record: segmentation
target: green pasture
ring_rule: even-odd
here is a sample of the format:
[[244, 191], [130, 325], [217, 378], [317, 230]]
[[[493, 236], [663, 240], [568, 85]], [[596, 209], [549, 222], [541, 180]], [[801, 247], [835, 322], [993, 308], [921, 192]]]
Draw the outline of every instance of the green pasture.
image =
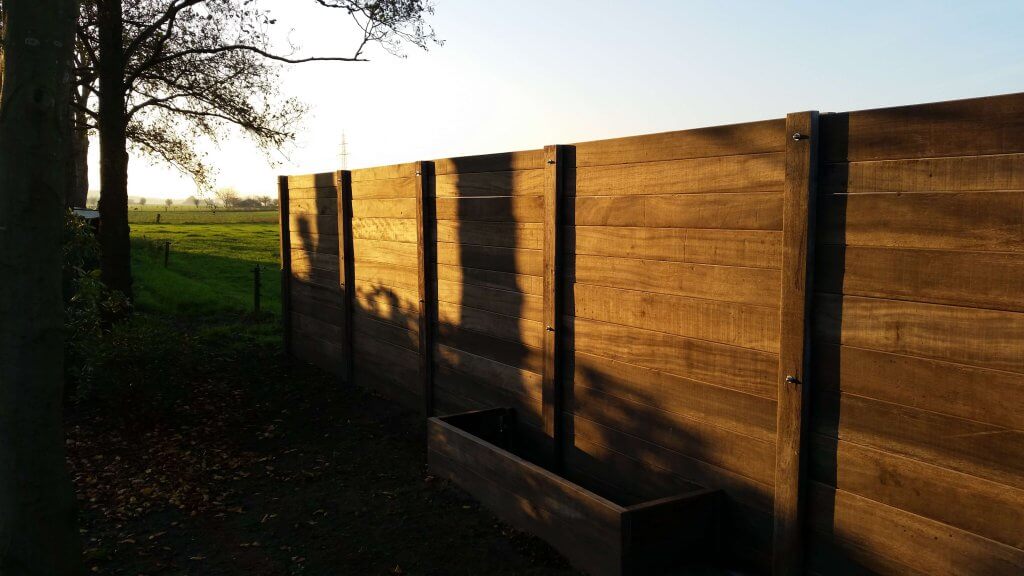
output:
[[[280, 306], [279, 244], [277, 223], [228, 222], [215, 224], [132, 224], [132, 260], [136, 306], [142, 311], [188, 318], [208, 318], [216, 316], [251, 314], [253, 306], [253, 269], [258, 263], [261, 267], [261, 308], [268, 321], [279, 316]], [[168, 265], [164, 267], [164, 243], [170, 241]]]
[[209, 224], [232, 223], [253, 223], [274, 224], [278, 223], [278, 212], [274, 210], [226, 210], [220, 209], [212, 211], [207, 207], [195, 207], [175, 206], [168, 210], [161, 209], [155, 206], [130, 206], [128, 214], [130, 224], [156, 224], [158, 216], [161, 224]]

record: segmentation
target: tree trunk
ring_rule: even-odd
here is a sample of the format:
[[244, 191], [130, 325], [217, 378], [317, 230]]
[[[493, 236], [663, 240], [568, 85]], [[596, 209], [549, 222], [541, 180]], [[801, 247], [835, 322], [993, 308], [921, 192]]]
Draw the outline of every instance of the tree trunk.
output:
[[62, 421], [63, 351], [63, 310], [61, 285], [63, 217], [70, 66], [77, 10], [76, 0], [9, 0], [5, 2], [4, 79], [0, 101], [0, 576], [79, 575], [80, 549], [74, 513], [74, 499], [66, 467]]
[[[84, 111], [76, 110], [72, 113], [73, 121], [69, 124], [70, 132], [69, 144], [70, 152], [69, 174], [65, 203], [68, 208], [85, 207], [87, 202], [89, 185], [88, 172], [88, 152], [89, 148], [88, 127], [88, 118]], [[91, 91], [88, 86], [83, 86], [80, 93], [76, 89], [72, 89], [72, 99], [76, 100], [83, 106], [87, 104]]]
[[100, 233], [102, 279], [109, 289], [122, 291], [127, 297], [132, 298], [132, 284], [128, 214], [128, 173], [126, 92], [124, 73], [123, 18], [121, 0], [100, 0], [98, 7], [99, 51], [98, 60], [99, 96], [100, 176], [100, 212], [101, 216]]

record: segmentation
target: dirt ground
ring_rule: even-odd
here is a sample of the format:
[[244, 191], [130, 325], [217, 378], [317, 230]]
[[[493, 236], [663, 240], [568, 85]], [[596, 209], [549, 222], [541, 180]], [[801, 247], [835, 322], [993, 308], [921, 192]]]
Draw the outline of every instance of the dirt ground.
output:
[[[422, 420], [388, 401], [342, 384], [311, 367], [287, 366], [277, 348], [230, 334], [198, 335], [193, 327], [177, 327], [161, 335], [159, 357], [121, 358], [117, 401], [90, 399], [72, 403], [67, 411], [68, 457], [79, 501], [79, 519], [88, 571], [99, 574], [308, 575], [568, 575], [576, 573], [543, 542], [509, 529], [452, 486], [426, 473]], [[210, 338], [233, 338], [231, 346], [210, 346]]]

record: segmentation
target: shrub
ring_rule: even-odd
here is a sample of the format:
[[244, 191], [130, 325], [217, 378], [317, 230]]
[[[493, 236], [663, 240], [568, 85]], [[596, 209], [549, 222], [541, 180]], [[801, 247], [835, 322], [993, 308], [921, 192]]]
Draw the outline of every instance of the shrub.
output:
[[130, 301], [120, 292], [108, 290], [100, 278], [99, 263], [100, 249], [93, 230], [85, 221], [68, 211], [65, 220], [63, 247], [63, 287], [65, 314], [65, 378], [68, 390], [73, 390], [84, 382], [94, 379], [97, 357], [100, 353], [103, 338], [114, 320], [126, 316], [130, 310]]

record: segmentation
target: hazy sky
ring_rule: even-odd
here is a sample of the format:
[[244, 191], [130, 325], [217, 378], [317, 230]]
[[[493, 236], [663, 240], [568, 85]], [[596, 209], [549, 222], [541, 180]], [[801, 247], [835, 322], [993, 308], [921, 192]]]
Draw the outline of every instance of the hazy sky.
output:
[[[408, 59], [398, 59], [378, 49], [370, 52], [371, 63], [302, 64], [285, 70], [281, 78], [286, 93], [299, 97], [311, 107], [295, 145], [276, 167], [242, 137], [227, 140], [210, 155], [219, 170], [217, 185], [237, 187], [243, 194], [275, 194], [276, 174], [336, 170], [342, 130], [348, 135], [350, 168], [461, 155], [533, 148], [554, 144], [771, 118], [802, 110], [841, 111], [1024, 91], [1024, 2], [834, 2], [534, 1], [436, 0], [436, 16], [430, 21], [446, 43], [426, 53], [410, 50]], [[306, 54], [348, 55], [353, 37], [346, 20], [308, 0], [272, 1], [282, 27]], [[129, 192], [134, 196], [183, 198], [197, 192], [189, 179], [133, 156]], [[98, 188], [98, 175], [94, 167], [90, 187]]]

